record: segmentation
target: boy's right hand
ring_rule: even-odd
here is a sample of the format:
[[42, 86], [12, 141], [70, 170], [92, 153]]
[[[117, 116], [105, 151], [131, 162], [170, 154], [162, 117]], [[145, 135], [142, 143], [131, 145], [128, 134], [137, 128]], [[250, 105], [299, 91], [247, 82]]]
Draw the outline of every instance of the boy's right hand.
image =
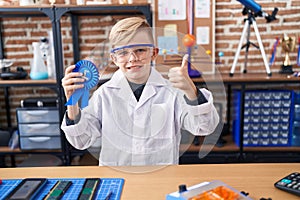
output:
[[183, 58], [181, 67], [174, 67], [170, 69], [168, 74], [169, 80], [172, 84], [172, 86], [181, 90], [184, 92], [186, 96], [189, 100], [193, 100], [197, 99], [197, 89], [194, 83], [190, 77], [188, 73], [188, 55], [186, 54]]
[[76, 89], [79, 89], [84, 87], [84, 84], [82, 84], [85, 80], [84, 78], [80, 78], [84, 75], [82, 73], [78, 72], [73, 72], [73, 70], [75, 67], [75, 65], [71, 65], [65, 69], [65, 75], [62, 80], [62, 86], [64, 89], [65, 95], [68, 101], [69, 99]]

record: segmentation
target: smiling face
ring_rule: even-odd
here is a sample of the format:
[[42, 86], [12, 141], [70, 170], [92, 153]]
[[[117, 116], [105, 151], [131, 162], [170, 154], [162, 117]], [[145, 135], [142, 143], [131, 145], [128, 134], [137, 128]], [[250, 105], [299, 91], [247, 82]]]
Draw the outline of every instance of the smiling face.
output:
[[151, 68], [151, 62], [155, 59], [158, 54], [158, 49], [152, 45], [153, 41], [150, 37], [146, 30], [140, 29], [142, 30], [137, 31], [131, 40], [125, 44], [120, 45], [116, 45], [112, 52], [111, 57], [114, 63], [119, 67], [126, 77], [128, 81], [139, 84], [146, 82], [150, 74]]

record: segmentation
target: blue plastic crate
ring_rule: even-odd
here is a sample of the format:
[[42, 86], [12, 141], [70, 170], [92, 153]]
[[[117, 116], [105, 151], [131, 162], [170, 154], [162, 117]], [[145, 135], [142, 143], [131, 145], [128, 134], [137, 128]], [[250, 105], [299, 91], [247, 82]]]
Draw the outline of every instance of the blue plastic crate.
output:
[[[294, 104], [294, 92], [290, 90], [245, 90], [244, 119], [244, 125], [243, 130], [245, 134], [242, 136], [246, 138], [243, 142], [243, 146], [291, 146], [292, 140]], [[241, 110], [242, 94], [240, 90], [233, 90], [234, 103], [233, 129], [233, 139], [236, 145], [240, 146], [241, 115], [242, 116]], [[249, 132], [255, 131], [259, 136], [253, 137], [249, 136]], [[270, 133], [268, 138], [266, 132]], [[278, 139], [273, 136], [278, 135]], [[275, 121], [271, 120], [275, 117]], [[279, 134], [281, 132], [285, 134]]]
[[296, 104], [294, 107], [294, 120], [296, 121], [300, 121], [300, 104]]
[[300, 146], [300, 121], [294, 121], [293, 126], [292, 141], [292, 146]]
[[294, 94], [294, 98], [295, 104], [300, 104], [300, 91], [295, 91]]

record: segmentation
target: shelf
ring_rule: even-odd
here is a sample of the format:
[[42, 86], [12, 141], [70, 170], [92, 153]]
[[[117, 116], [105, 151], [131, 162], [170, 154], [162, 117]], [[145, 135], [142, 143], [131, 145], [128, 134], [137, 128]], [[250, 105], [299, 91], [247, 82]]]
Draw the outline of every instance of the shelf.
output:
[[188, 153], [193, 153], [201, 151], [205, 151], [222, 152], [239, 152], [239, 148], [232, 140], [231, 135], [226, 135], [228, 136], [222, 137], [226, 142], [226, 143], [223, 147], [219, 147], [211, 145], [201, 145], [201, 144], [197, 146], [193, 144], [181, 144], [180, 148], [180, 152], [184, 151]]
[[229, 74], [221, 73], [223, 74], [204, 74], [203, 77], [199, 78], [193, 78], [192, 80], [195, 82], [203, 83], [204, 82], [214, 83], [225, 82], [223, 83], [238, 84], [244, 83], [251, 84], [258, 84], [263, 83], [267, 84], [272, 83], [295, 83], [299, 84], [300, 80], [300, 78], [290, 75], [275, 73], [270, 77], [266, 75], [268, 74], [262, 73], [245, 73], [247, 74], [239, 73], [236, 74], [232, 77], [230, 77]]
[[[78, 61], [80, 57], [80, 50], [78, 45], [78, 24], [77, 20], [79, 16], [100, 15], [98, 16], [113, 15], [129, 15], [133, 16], [140, 15], [144, 15], [147, 21], [152, 25], [152, 19], [151, 4], [136, 4], [124, 5], [116, 4], [94, 5], [62, 5], [56, 4], [52, 5], [24, 6], [0, 6], [0, 18], [11, 17], [48, 17], [50, 21], [53, 35], [53, 39], [57, 80], [32, 80], [28, 79], [24, 80], [0, 80], [0, 86], [5, 88], [6, 104], [7, 105], [8, 127], [11, 127], [10, 116], [10, 111], [8, 95], [9, 95], [8, 87], [21, 87], [25, 86], [40, 87], [47, 87], [55, 89], [59, 98], [59, 114], [61, 119], [65, 111], [64, 100], [64, 92], [61, 83], [64, 73], [64, 66], [61, 27], [60, 21], [62, 16], [71, 16], [72, 24], [71, 22], [74, 56], [74, 62]], [[56, 150], [47, 150], [23, 151], [19, 149], [11, 149], [8, 147], [0, 147], [0, 154], [11, 155], [25, 153], [62, 153], [65, 157], [65, 164], [69, 165], [72, 152], [69, 151], [68, 144], [63, 134], [62, 135], [63, 141], [64, 139], [62, 150], [54, 151]], [[0, 57], [4, 58], [4, 53], [3, 42], [0, 45]], [[110, 78], [109, 74], [102, 77], [105, 81]]]
[[236, 145], [232, 143], [233, 144], [227, 144], [223, 147], [218, 147], [211, 145], [201, 145], [197, 146], [192, 144], [182, 144], [180, 148], [181, 151], [185, 150], [185, 152], [194, 152], [205, 151], [222, 152], [238, 152], [239, 150], [239, 149]]
[[[287, 76], [285, 75], [280, 74], [276, 74], [271, 77], [266, 77], [261, 74], [239, 74], [233, 77], [229, 77], [229, 75], [225, 74], [221, 74], [221, 76], [215, 75], [205, 75], [204, 74], [202, 78], [194, 78], [192, 79], [193, 81], [198, 83], [207, 82], [218, 82], [222, 81], [225, 83], [249, 83], [258, 84], [262, 82], [264, 83], [269, 82], [292, 83], [299, 84], [300, 80], [300, 78], [298, 77], [293, 77], [287, 78]], [[52, 79], [42, 80], [36, 80], [26, 79], [24, 80], [0, 80], [0, 84], [1, 86], [6, 85], [18, 85], [22, 84], [29, 85], [40, 85], [38, 84], [47, 85], [52, 85], [56, 84], [56, 80]], [[116, 67], [111, 69], [107, 69], [108, 73], [110, 73], [116, 71]]]
[[[0, 82], [0, 87], [4, 87], [6, 110], [8, 128], [12, 126], [10, 117], [10, 110], [9, 91], [10, 87], [46, 87], [54, 90], [59, 98], [61, 98], [63, 98], [62, 94], [63, 94], [61, 87], [61, 83], [57, 79], [35, 80], [31, 80], [28, 75], [27, 79], [12, 80], [8, 79], [9, 80], [1, 79]], [[15, 17], [19, 18], [24, 17], [24, 18], [33, 17], [42, 17], [48, 19], [51, 24], [52, 30], [55, 30], [55, 17], [54, 10], [53, 6], [49, 5], [42, 6], [38, 5], [38, 6], [31, 5], [29, 6], [4, 6], [0, 7], [0, 18], [9, 18]], [[66, 155], [64, 151], [64, 146], [60, 149], [29, 150], [11, 149], [8, 147], [0, 147], [0, 155], [10, 155], [11, 157], [12, 166], [16, 166], [15, 165], [14, 155], [19, 154], [38, 154], [42, 153], [59, 155], [62, 156], [66, 164], [69, 162], [65, 159]], [[0, 49], [0, 57], [4, 59], [4, 46], [1, 42]], [[54, 39], [55, 37], [54, 33], [53, 35]], [[62, 110], [60, 114], [62, 115]], [[61, 100], [59, 99], [59, 103]], [[2, 19], [0, 20], [6, 20]]]
[[136, 13], [144, 14], [144, 9], [146, 10], [145, 11], [149, 10], [151, 5], [149, 4], [130, 4], [124, 5], [116, 4], [88, 5], [79, 5], [81, 6], [73, 5], [68, 5], [56, 4], [54, 5], [56, 10], [62, 10], [59, 12], [63, 12], [64, 15], [66, 12], [78, 15], [86, 15], [84, 16], [91, 15], [122, 15], [127, 14], [132, 15], [134, 11]]
[[[182, 151], [189, 152], [199, 152], [201, 147], [201, 151], [205, 151], [207, 150], [215, 152], [237, 152], [239, 151], [239, 147], [233, 142], [228, 142], [222, 147], [218, 147], [214, 146], [212, 149], [212, 145], [204, 145], [206, 146], [201, 145], [195, 146], [197, 145], [189, 144], [181, 144], [180, 150]], [[286, 146], [282, 147], [245, 147], [243, 148], [243, 152], [300, 152], [300, 147]]]
[[35, 80], [27, 79], [24, 79], [20, 80], [0, 80], [0, 86], [22, 86], [20, 87], [25, 86], [56, 86], [56, 80], [52, 79], [42, 80]]
[[9, 147], [0, 147], [0, 154], [3, 153], [15, 153], [20, 152], [22, 151], [18, 148], [16, 149], [12, 149]]
[[277, 152], [275, 151], [280, 152], [300, 152], [300, 147], [292, 146], [285, 146], [281, 147], [244, 147], [243, 151], [246, 152]]
[[22, 150], [18, 148], [14, 149], [12, 149], [9, 147], [0, 147], [0, 154], [14, 154], [18, 153], [20, 154], [25, 153], [23, 154], [34, 153], [51, 153], [49, 152], [54, 153], [52, 152], [62, 153], [62, 151], [60, 150], [43, 149], [39, 150]]
[[[214, 83], [218, 84], [222, 83], [227, 84], [258, 84], [265, 83], [263, 84], [280, 83], [298, 84], [300, 83], [300, 79], [299, 77], [289, 76], [282, 74], [273, 74], [272, 77], [268, 77], [268, 76], [262, 73], [254, 73], [242, 74], [238, 74], [233, 77], [231, 77], [227, 74], [221, 73], [223, 74], [204, 74], [202, 77], [198, 78], [192, 78], [193, 82], [198, 83]], [[168, 76], [166, 74], [166, 72], [162, 72], [162, 74], [167, 80]], [[116, 70], [111, 70], [109, 71], [113, 72]]]
[[33, 17], [46, 16], [50, 18], [52, 18], [53, 17], [52, 12], [53, 7], [49, 5], [41, 6], [36, 6], [32, 5], [30, 6], [0, 6], [0, 17], [29, 17], [27, 16]]

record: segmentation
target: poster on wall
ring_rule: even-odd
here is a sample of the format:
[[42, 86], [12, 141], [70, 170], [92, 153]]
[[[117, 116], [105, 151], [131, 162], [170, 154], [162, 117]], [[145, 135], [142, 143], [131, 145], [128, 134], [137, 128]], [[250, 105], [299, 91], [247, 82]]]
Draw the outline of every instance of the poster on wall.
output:
[[158, 20], [185, 20], [186, 18], [186, 1], [182, 0], [158, 0]]
[[195, 17], [198, 18], [210, 18], [210, 0], [195, 0]]
[[208, 26], [199, 26], [197, 27], [196, 28], [196, 34], [197, 44], [203, 45], [207, 45], [211, 42], [210, 41], [209, 33], [210, 35], [209, 28]]
[[[188, 2], [193, 2], [194, 5], [187, 4], [187, 0], [155, 0], [154, 10], [158, 12], [154, 15], [154, 23], [156, 28], [155, 33], [157, 47], [159, 47], [159, 54], [155, 62], [157, 67], [160, 65], [165, 66], [181, 66], [181, 56], [185, 54], [187, 49], [183, 44], [182, 38], [188, 31], [189, 24], [186, 19], [191, 18], [188, 14], [188, 8], [194, 11], [194, 21], [193, 25], [194, 35], [196, 38], [196, 44], [193, 49], [193, 61], [199, 63], [203, 61], [203, 58], [208, 59], [210, 61], [205, 60], [205, 65], [201, 66], [201, 73], [206, 74], [211, 74], [215, 72], [215, 67], [213, 63], [215, 63], [215, 1], [211, 0], [191, 0]], [[165, 68], [161, 67], [160, 70], [163, 72], [167, 72]], [[171, 16], [169, 11], [173, 9], [175, 11]], [[177, 14], [176, 10], [178, 10], [178, 16]], [[191, 9], [193, 5], [193, 9]]]

